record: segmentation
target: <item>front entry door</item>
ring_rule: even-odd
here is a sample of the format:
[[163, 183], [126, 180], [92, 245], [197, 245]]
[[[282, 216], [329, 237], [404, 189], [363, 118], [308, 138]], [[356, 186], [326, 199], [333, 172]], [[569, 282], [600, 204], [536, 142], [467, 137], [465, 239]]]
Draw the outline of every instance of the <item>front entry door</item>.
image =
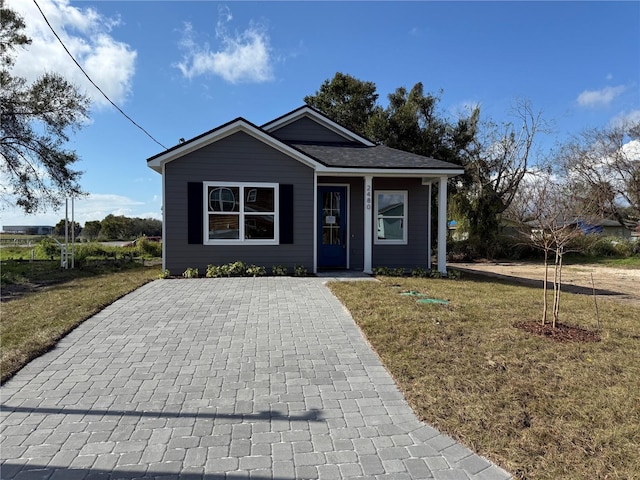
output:
[[318, 186], [318, 268], [347, 268], [347, 227], [346, 204], [347, 188], [343, 186]]

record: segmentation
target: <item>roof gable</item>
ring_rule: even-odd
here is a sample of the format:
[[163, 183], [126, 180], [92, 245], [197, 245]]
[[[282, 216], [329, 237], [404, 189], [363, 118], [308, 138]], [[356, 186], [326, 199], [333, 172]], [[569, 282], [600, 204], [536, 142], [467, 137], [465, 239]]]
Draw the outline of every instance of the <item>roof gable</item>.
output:
[[243, 132], [284, 153], [316, 169], [317, 165], [315, 160], [296, 149], [279, 140], [252, 123], [241, 117], [238, 118], [221, 126], [204, 133], [147, 159], [147, 166], [162, 174], [162, 165], [172, 161], [224, 138], [239, 132]]
[[376, 144], [335, 122], [320, 112], [308, 106], [303, 106], [265, 124], [261, 128], [266, 131], [277, 136], [277, 131], [302, 119], [306, 119], [310, 120], [338, 136], [346, 143], [355, 142], [364, 146], [373, 146]]

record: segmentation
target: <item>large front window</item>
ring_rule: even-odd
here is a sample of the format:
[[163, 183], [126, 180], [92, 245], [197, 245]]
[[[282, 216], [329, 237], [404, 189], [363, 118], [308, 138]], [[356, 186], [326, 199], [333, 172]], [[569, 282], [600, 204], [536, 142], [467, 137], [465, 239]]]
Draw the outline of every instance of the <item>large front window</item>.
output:
[[278, 221], [277, 217], [278, 184], [254, 183], [234, 183], [204, 182], [205, 196], [205, 216], [206, 234], [205, 243], [214, 244], [228, 243], [273, 244], [278, 244]]
[[375, 243], [380, 244], [407, 244], [407, 191], [375, 191], [375, 208], [377, 216], [377, 235]]

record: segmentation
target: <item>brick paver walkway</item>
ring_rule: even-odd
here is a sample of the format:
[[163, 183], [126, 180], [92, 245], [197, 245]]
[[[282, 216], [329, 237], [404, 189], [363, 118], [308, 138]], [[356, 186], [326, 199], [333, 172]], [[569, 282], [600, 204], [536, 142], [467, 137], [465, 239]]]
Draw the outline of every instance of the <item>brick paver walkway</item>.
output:
[[291, 479], [311, 478], [480, 479], [505, 480], [510, 475], [436, 430], [418, 421], [348, 313], [318, 278], [247, 278], [237, 279], [166, 280], [153, 282], [117, 301], [70, 333], [55, 349], [30, 363], [0, 389], [2, 408], [0, 443], [2, 479], [60, 479], [173, 478], [210, 480], [228, 478]]

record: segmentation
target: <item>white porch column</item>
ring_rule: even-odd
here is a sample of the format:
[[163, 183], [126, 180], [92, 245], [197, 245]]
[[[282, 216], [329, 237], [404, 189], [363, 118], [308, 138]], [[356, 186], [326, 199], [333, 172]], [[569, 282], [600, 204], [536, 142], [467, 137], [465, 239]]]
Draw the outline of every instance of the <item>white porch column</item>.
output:
[[447, 176], [439, 177], [438, 194], [438, 230], [437, 253], [437, 264], [439, 272], [446, 276], [446, 248], [447, 226]]
[[373, 227], [372, 223], [373, 203], [373, 195], [372, 182], [373, 176], [368, 175], [364, 177], [364, 265], [363, 272], [369, 274], [373, 273], [372, 270], [372, 255], [373, 233], [372, 235]]
[[432, 205], [432, 182], [429, 182], [428, 187], [428, 196], [427, 221], [427, 236], [428, 240], [427, 247], [427, 264], [429, 271], [432, 267]]

